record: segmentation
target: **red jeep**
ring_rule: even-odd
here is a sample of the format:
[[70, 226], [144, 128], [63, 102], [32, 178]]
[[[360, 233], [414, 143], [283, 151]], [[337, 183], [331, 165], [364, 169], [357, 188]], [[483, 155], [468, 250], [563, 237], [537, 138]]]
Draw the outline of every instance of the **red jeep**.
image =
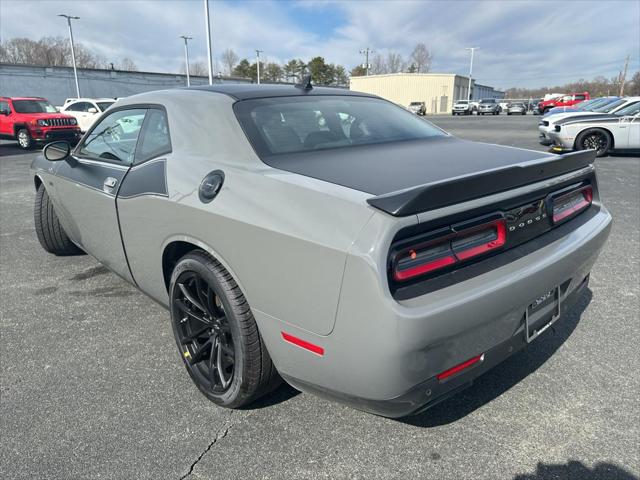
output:
[[581, 93], [575, 93], [563, 95], [561, 96], [544, 101], [539, 102], [537, 108], [539, 113], [543, 115], [547, 113], [551, 108], [558, 107], [563, 107], [572, 106], [585, 100], [589, 100], [591, 95], [587, 92], [583, 92]]
[[67, 140], [73, 143], [79, 141], [81, 134], [76, 119], [68, 115], [61, 114], [45, 98], [12, 98], [0, 96], [0, 139], [17, 140], [21, 148], [28, 149], [37, 143], [43, 143], [58, 140]]

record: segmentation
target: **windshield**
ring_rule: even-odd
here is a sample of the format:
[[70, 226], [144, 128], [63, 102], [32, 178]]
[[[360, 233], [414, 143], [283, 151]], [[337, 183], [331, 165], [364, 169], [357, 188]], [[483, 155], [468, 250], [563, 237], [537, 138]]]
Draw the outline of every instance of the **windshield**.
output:
[[97, 105], [102, 112], [103, 112], [108, 108], [116, 102], [97, 102]]
[[56, 113], [57, 109], [46, 100], [42, 99], [43, 100], [15, 100], [12, 102], [14, 108], [16, 112], [21, 113]]
[[468, 104], [468, 101], [466, 100], [459, 100], [455, 103], [462, 104]]
[[490, 104], [495, 103], [495, 100], [493, 99], [483, 99], [479, 102], [481, 103]]
[[617, 100], [612, 102], [604, 105], [600, 107], [593, 109], [594, 112], [608, 113], [615, 109], [616, 108], [626, 103], [628, 101], [625, 99], [619, 99]]
[[511, 102], [510, 107], [524, 107], [523, 103], [512, 103]]
[[637, 115], [640, 111], [640, 101], [638, 101], [627, 106], [615, 112], [615, 115], [624, 116], [632, 116]]
[[351, 96], [318, 96], [300, 97], [296, 96], [247, 100], [238, 102], [234, 106], [235, 113], [246, 134], [259, 156], [265, 156], [346, 147], [413, 140], [445, 135], [441, 130], [391, 103], [380, 99]]

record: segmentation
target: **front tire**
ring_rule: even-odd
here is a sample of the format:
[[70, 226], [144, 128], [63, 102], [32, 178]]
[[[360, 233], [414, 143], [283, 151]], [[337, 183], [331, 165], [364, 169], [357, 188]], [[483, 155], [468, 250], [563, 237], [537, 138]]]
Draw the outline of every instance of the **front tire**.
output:
[[606, 155], [613, 145], [612, 139], [609, 133], [605, 130], [596, 128], [597, 129], [589, 129], [579, 134], [576, 140], [575, 146], [577, 150], [581, 150], [592, 149], [596, 150], [596, 156], [601, 157]]
[[171, 318], [175, 340], [187, 371], [198, 388], [210, 401], [227, 408], [238, 408], [249, 404], [279, 385], [281, 380], [267, 351], [248, 303], [236, 282], [220, 263], [200, 249], [186, 255], [179, 260], [172, 274], [170, 286]]
[[26, 129], [19, 129], [16, 134], [16, 138], [20, 147], [24, 150], [28, 150], [32, 148], [34, 142], [28, 130]]
[[37, 190], [34, 208], [34, 220], [37, 237], [44, 250], [50, 253], [60, 256], [77, 255], [83, 253], [69, 238], [60, 223], [47, 192], [42, 183]]

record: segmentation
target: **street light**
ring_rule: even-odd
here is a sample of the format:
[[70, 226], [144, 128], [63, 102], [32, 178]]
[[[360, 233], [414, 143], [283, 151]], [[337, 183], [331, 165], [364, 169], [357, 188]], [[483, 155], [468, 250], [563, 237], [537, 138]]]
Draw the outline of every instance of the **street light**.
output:
[[473, 62], [474, 54], [475, 50], [479, 49], [479, 47], [467, 47], [466, 50], [470, 50], [471, 51], [470, 64], [469, 76], [468, 91], [467, 101], [469, 105], [469, 109], [470, 107], [471, 91], [471, 84], [472, 74]]
[[205, 17], [206, 27], [207, 42], [208, 60], [209, 82], [209, 86], [213, 84], [213, 76], [212, 53], [211, 33], [210, 29], [209, 8], [209, 4], [208, 0], [204, 0]]
[[76, 20], [80, 19], [80, 17], [63, 14], [59, 14], [58, 16], [63, 17], [67, 19], [71, 48], [72, 61], [75, 81], [77, 98], [80, 98], [80, 94], [78, 78], [75, 57], [75, 53], [73, 35], [72, 31], [71, 20]]
[[369, 55], [370, 53], [374, 53], [375, 52], [368, 47], [366, 47], [366, 48], [359, 51], [359, 53], [365, 55], [365, 62], [364, 67], [366, 71], [366, 76], [368, 76], [370, 67], [369, 60]]
[[189, 88], [190, 84], [189, 61], [188, 46], [188, 40], [194, 39], [191, 37], [183, 35], [179, 37], [183, 39], [184, 39], [185, 62], [186, 64], [186, 75], [187, 85]]
[[262, 52], [264, 51], [256, 49], [255, 52], [256, 52], [256, 56], [257, 62], [256, 60], [257, 70], [257, 84], [260, 84], [260, 53], [264, 53]]

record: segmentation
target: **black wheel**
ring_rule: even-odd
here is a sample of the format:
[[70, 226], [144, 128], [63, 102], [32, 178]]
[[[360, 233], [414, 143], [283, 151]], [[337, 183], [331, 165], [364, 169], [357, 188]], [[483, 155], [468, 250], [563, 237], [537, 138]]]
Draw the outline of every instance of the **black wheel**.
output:
[[16, 138], [20, 147], [24, 150], [29, 150], [33, 145], [33, 140], [30, 134], [27, 129], [19, 129], [16, 134]]
[[511, 115], [511, 112], [507, 112], [507, 115]]
[[582, 150], [591, 149], [596, 150], [597, 157], [601, 157], [607, 154], [607, 152], [612, 148], [612, 140], [610, 134], [604, 130], [600, 129], [589, 129], [579, 134], [576, 140], [576, 150]]
[[42, 183], [37, 190], [34, 208], [34, 220], [37, 237], [44, 250], [50, 253], [61, 256], [70, 255], [77, 255], [83, 253], [69, 238], [61, 225], [45, 188]]
[[542, 111], [542, 115], [546, 115], [551, 108], [547, 107], [548, 108], [544, 108]]
[[248, 404], [277, 387], [281, 381], [262, 340], [254, 318], [245, 297], [236, 283], [222, 265], [203, 251], [196, 250], [184, 256], [177, 264], [172, 274], [170, 287], [171, 315], [174, 336], [186, 369], [199, 390], [214, 403], [229, 408], [237, 408]]

